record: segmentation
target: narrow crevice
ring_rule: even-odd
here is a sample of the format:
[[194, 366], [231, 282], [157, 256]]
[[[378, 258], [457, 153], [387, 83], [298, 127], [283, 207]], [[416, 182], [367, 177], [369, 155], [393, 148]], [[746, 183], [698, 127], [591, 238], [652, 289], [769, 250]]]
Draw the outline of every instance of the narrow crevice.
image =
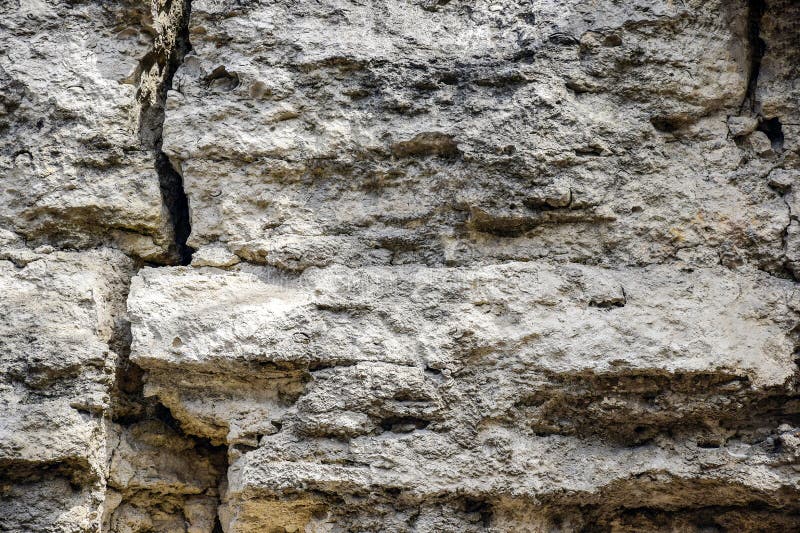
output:
[[383, 432], [402, 433], [408, 433], [418, 429], [425, 429], [431, 422], [422, 418], [410, 416], [404, 416], [398, 417], [394, 416], [392, 417], [386, 417], [380, 421], [380, 426]]
[[159, 178], [162, 201], [167, 209], [173, 231], [174, 242], [170, 245], [168, 263], [186, 265], [190, 263], [193, 250], [186, 244], [191, 231], [188, 198], [184, 189], [182, 176], [162, 150], [166, 100], [176, 72], [191, 49], [189, 38], [189, 20], [191, 9], [191, 0], [180, 2], [167, 2], [159, 14], [163, 29], [155, 37], [152, 48], [141, 61], [139, 85], [136, 96], [139, 107], [138, 128], [139, 138], [143, 148], [153, 153], [154, 166]]
[[778, 117], [765, 117], [762, 113], [761, 104], [758, 100], [757, 91], [762, 62], [767, 50], [767, 44], [761, 36], [761, 27], [762, 19], [767, 10], [767, 3], [763, 0], [748, 0], [747, 21], [747, 35], [749, 55], [749, 69], [745, 96], [740, 106], [740, 114], [746, 110], [756, 116], [758, 120], [757, 130], [765, 134], [769, 140], [773, 151], [778, 155], [783, 151], [784, 141], [783, 125]]
[[787, 222], [783, 228], [781, 234], [781, 244], [783, 252], [783, 267], [789, 278], [799, 281], [798, 274], [793, 267], [789, 254], [789, 245], [790, 231], [792, 223], [795, 219], [791, 204], [788, 200], [785, 193], [780, 195], [786, 207], [788, 214]]
[[[177, 439], [188, 444], [187, 451], [208, 462], [217, 482], [205, 488], [203, 495], [214, 500], [216, 510], [222, 502], [222, 488], [226, 479], [229, 464], [227, 447], [215, 445], [208, 439], [185, 432], [179, 420], [174, 417], [170, 409], [154, 397], [146, 397], [143, 392], [147, 373], [130, 359], [131, 336], [129, 323], [125, 321], [110, 345], [118, 354], [118, 363], [115, 382], [112, 392], [112, 405], [109, 419], [123, 432], [136, 428], [132, 432], [145, 446]], [[175, 507], [185, 506], [192, 495], [181, 491], [158, 493], [146, 487], [108, 485], [121, 494], [121, 500], [115, 506], [130, 505], [145, 516], [157, 509], [159, 502], [165, 502]], [[222, 531], [218, 515], [213, 531]], [[175, 453], [174, 447], [167, 445], [164, 454]], [[111, 520], [114, 512], [113, 508], [107, 518]], [[159, 476], [156, 470], [151, 476]]]
[[170, 248], [170, 256], [175, 258], [176, 262], [181, 265], [188, 265], [191, 261], [194, 250], [187, 245], [191, 230], [188, 198], [183, 186], [183, 178], [174, 168], [166, 154], [159, 149], [155, 153], [155, 165], [159, 178], [162, 199], [168, 210], [174, 234], [174, 243]]
[[[151, 50], [140, 61], [136, 99], [138, 107], [138, 134], [142, 149], [152, 154], [153, 164], [159, 178], [162, 201], [168, 213], [173, 232], [173, 240], [161, 265], [188, 265], [193, 251], [187, 244], [190, 231], [189, 203], [179, 170], [174, 167], [167, 154], [162, 150], [166, 100], [176, 72], [191, 47], [189, 40], [189, 20], [191, 0], [155, 2], [159, 13], [154, 13], [156, 32]], [[228, 447], [214, 445], [207, 439], [188, 434], [168, 408], [156, 398], [144, 396], [147, 372], [131, 360], [132, 333], [128, 318], [119, 318], [109, 346], [118, 356], [109, 419], [123, 435], [128, 433], [144, 447], [165, 446], [164, 453], [175, 453], [167, 441], [177, 439], [190, 445], [190, 452], [210, 464], [213, 482], [204, 490], [203, 495], [214, 501], [215, 511], [221, 502], [220, 490], [227, 476], [228, 460]], [[143, 516], [153, 512], [160, 513], [156, 508], [163, 504], [174, 507], [173, 512], [187, 504], [190, 494], [179, 491], [161, 494], [132, 486], [116, 487], [109, 484], [110, 488], [119, 492], [121, 500], [109, 510], [109, 521], [118, 505], [127, 505]], [[220, 518], [216, 516], [212, 531], [221, 531]]]
[[761, 21], [767, 7], [765, 0], [748, 0], [747, 27], [747, 33], [749, 53], [749, 68], [746, 92], [745, 97], [740, 107], [740, 113], [747, 109], [755, 113], [760, 112], [757, 108], [756, 94], [758, 79], [760, 72], [761, 62], [766, 51], [766, 43], [761, 37]]
[[[781, 248], [783, 252], [783, 258], [780, 272], [788, 279], [799, 280], [789, 258], [789, 244], [790, 230], [793, 222], [797, 220], [792, 208], [792, 204], [789, 200], [789, 195], [792, 190], [791, 182], [784, 179], [778, 175], [772, 179], [770, 171], [765, 177], [768, 181], [769, 188], [775, 192], [781, 199], [786, 209], [786, 222], [783, 227], [781, 233]], [[781, 168], [772, 170], [782, 171]], [[798, 333], [793, 330], [796, 335]]]

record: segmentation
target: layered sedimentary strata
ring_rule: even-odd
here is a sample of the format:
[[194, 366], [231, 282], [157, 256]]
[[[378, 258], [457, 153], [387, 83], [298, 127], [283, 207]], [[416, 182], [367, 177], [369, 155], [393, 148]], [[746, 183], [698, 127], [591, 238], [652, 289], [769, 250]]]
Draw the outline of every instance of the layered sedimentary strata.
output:
[[148, 6], [143, 2], [119, 2], [112, 5], [101, 2], [51, 3], [10, 1], [0, 8], [3, 20], [0, 30], [0, 78], [2, 111], [0, 115], [3, 185], [0, 195], [0, 223], [32, 243], [56, 243], [65, 247], [83, 248], [111, 242], [126, 252], [149, 259], [160, 259], [172, 240], [169, 216], [161, 200], [159, 183], [149, 150], [141, 145], [136, 120], [140, 57], [147, 52], [154, 30]]
[[0, 400], [3, 414], [0, 426], [0, 468], [3, 486], [0, 508], [4, 531], [90, 530], [102, 503], [106, 466], [105, 443], [107, 428], [102, 416], [109, 406], [117, 355], [108, 347], [115, 333], [115, 316], [123, 316], [128, 281], [132, 272], [130, 260], [118, 251], [102, 250], [82, 254], [56, 251], [37, 253], [27, 250], [17, 255], [17, 265], [7, 260], [0, 261], [0, 285], [3, 297], [0, 301], [0, 379]]
[[[291, 520], [347, 525], [356, 530], [375, 528], [382, 522], [411, 525], [415, 507], [433, 503], [430, 529], [444, 528], [442, 504], [469, 497], [487, 508], [508, 506], [510, 515], [494, 526], [515, 531], [513, 507], [542, 507], [540, 500], [586, 506], [592, 492], [631, 483], [631, 477], [660, 473], [665, 484], [738, 485], [747, 504], [783, 498], [784, 482], [797, 477], [791, 466], [780, 466], [793, 451], [771, 449], [791, 428], [774, 429], [795, 418], [800, 406], [793, 394], [795, 312], [786, 297], [794, 284], [757, 271], [732, 273], [721, 267], [685, 273], [665, 267], [613, 270], [578, 265], [506, 264], [469, 268], [376, 267], [308, 269], [298, 278], [287, 278], [265, 268], [223, 270], [212, 268], [146, 269], [136, 278], [128, 301], [133, 334], [132, 359], [149, 373], [145, 394], [157, 396], [189, 432], [229, 446], [232, 460], [223, 508], [233, 531], [265, 530]], [[773, 487], [761, 486], [761, 475], [780, 472]], [[471, 519], [456, 512], [452, 528], [462, 530]], [[662, 494], [645, 482], [640, 491]], [[574, 470], [577, 461], [595, 473]], [[685, 494], [674, 505], [692, 505]]]
[[587, 2], [415, 0], [375, 1], [83, 0], [64, 2], [14, 1], [0, 8], [0, 396], [0, 530], [69, 532], [524, 531], [790, 531], [800, 528], [800, 399], [798, 376], [800, 128], [798, 74], [800, 3], [789, 0]]

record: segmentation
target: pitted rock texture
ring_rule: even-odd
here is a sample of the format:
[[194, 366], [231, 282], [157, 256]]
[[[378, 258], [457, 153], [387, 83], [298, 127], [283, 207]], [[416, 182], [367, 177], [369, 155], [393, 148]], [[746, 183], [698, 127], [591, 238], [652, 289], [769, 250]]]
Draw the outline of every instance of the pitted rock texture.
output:
[[107, 426], [103, 416], [110, 406], [117, 356], [110, 348], [117, 327], [115, 317], [124, 316], [125, 296], [132, 271], [131, 261], [118, 251], [100, 250], [83, 253], [53, 251], [42, 253], [17, 250], [24, 261], [16, 266], [9, 260], [0, 261], [0, 285], [3, 297], [0, 301], [0, 403], [3, 415], [0, 424], [0, 469], [3, 486], [0, 509], [4, 531], [91, 531], [103, 502], [103, 487], [106, 474], [106, 448]]
[[[785, 158], [793, 140], [790, 134], [775, 151], [761, 130], [733, 137], [726, 122], [756, 118], [742, 107], [749, 86], [748, 7], [745, 3], [705, 2], [693, 6], [672, 2], [642, 2], [620, 8], [613, 4], [510, 2], [469, 6], [461, 2], [366, 4], [333, 1], [320, 4], [250, 2], [235, 9], [217, 2], [194, 2], [190, 32], [193, 50], [179, 70], [168, 98], [164, 150], [182, 170], [192, 208], [192, 247], [220, 242], [243, 259], [292, 270], [332, 264], [361, 265], [420, 263], [433, 266], [544, 258], [614, 266], [680, 262], [696, 266], [744, 262], [779, 273], [787, 260], [781, 236], [789, 220], [785, 204], [764, 179]], [[774, 40], [772, 77], [793, 77], [779, 50], [792, 46]]]
[[0, 531], [149, 533], [352, 532], [794, 531], [800, 529], [800, 391], [799, 378], [800, 180], [800, 3], [793, 0], [476, 1], [432, 0], [291, 2], [286, 0], [11, 0], [0, 7], [0, 455]]
[[0, 26], [0, 93], [0, 168], [4, 177], [0, 191], [0, 222], [4, 228], [18, 233], [31, 243], [57, 243], [64, 247], [83, 248], [111, 242], [126, 252], [151, 260], [161, 259], [172, 239], [169, 215], [162, 203], [159, 182], [148, 150], [140, 144], [136, 118], [140, 57], [146, 54], [155, 28], [146, 2], [48, 2], [11, 0], [0, 7], [3, 22]]

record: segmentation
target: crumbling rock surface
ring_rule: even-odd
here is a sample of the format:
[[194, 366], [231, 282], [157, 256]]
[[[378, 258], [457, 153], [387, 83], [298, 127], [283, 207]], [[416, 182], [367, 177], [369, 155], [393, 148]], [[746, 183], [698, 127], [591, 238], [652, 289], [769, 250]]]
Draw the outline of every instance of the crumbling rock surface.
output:
[[103, 249], [83, 253], [4, 248], [2, 255], [13, 260], [0, 259], [0, 363], [0, 403], [3, 415], [0, 424], [0, 469], [3, 491], [0, 497], [0, 514], [4, 531], [90, 531], [102, 506], [107, 465], [106, 446], [107, 424], [103, 417], [110, 405], [117, 355], [110, 347], [117, 328], [116, 318], [124, 316], [126, 289], [133, 271], [131, 261], [118, 251]]
[[316, 532], [787, 531], [800, 530], [800, 393], [798, 386], [800, 243], [800, 94], [798, 86], [800, 3], [793, 0], [478, 1], [434, 0], [292, 2], [284, 0], [12, 0], [0, 6], [0, 507], [0, 531], [168, 533]]
[[0, 7], [0, 48], [0, 168], [4, 178], [0, 196], [0, 221], [5, 229], [15, 231], [31, 243], [51, 244], [71, 248], [85, 248], [111, 242], [126, 252], [152, 261], [161, 258], [172, 240], [169, 215], [161, 201], [159, 184], [148, 148], [141, 145], [135, 120], [140, 59], [147, 51], [154, 31], [148, 6], [143, 2], [48, 2], [11, 0]]

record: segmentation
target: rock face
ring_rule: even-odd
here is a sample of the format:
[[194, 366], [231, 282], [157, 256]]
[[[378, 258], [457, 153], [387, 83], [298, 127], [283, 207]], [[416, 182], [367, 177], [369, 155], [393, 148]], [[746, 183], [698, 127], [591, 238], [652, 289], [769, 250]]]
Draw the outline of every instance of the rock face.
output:
[[798, 383], [800, 244], [800, 72], [800, 3], [792, 1], [595, 1], [323, 0], [318, 2], [189, 0], [11, 1], [0, 7], [0, 453], [0, 531], [168, 533], [320, 532], [791, 531], [800, 529], [800, 392]]
[[150, 153], [140, 145], [137, 122], [137, 84], [141, 75], [139, 58], [147, 52], [154, 28], [146, 4], [134, 1], [116, 2], [112, 8], [103, 2], [48, 2], [10, 0], [0, 7], [3, 23], [0, 29], [0, 45], [3, 51], [0, 61], [0, 144], [3, 184], [0, 190], [0, 223], [4, 229], [16, 232], [29, 243], [57, 243], [62, 247], [81, 248], [112, 243], [125, 251], [149, 260], [158, 259], [173, 238]]

